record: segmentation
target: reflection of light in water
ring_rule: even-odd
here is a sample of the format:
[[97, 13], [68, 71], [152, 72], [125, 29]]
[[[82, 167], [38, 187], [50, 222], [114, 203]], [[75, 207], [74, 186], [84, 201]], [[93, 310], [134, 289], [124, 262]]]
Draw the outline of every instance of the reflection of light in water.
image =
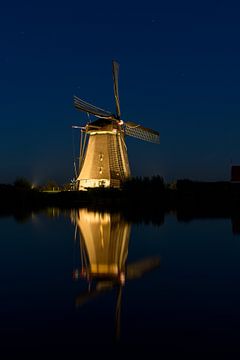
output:
[[[116, 326], [116, 337], [118, 340], [120, 333], [120, 316], [121, 308], [122, 288], [126, 280], [132, 280], [142, 277], [146, 272], [150, 271], [159, 266], [160, 260], [158, 257], [148, 258], [126, 266], [131, 226], [120, 214], [101, 213], [90, 211], [86, 209], [81, 209], [71, 214], [71, 218], [79, 232], [79, 238], [81, 265], [81, 270], [77, 269], [74, 272], [74, 278], [85, 277], [89, 282], [89, 288], [87, 292], [80, 294], [76, 300], [76, 305], [79, 306], [101, 294], [116, 288], [118, 293], [117, 298], [115, 314]], [[95, 286], [91, 287], [93, 280]]]
[[[69, 219], [69, 211], [67, 210], [62, 210], [58, 208], [54, 207], [51, 207], [47, 208], [38, 213], [31, 212], [31, 220], [33, 224], [39, 228], [44, 228], [45, 225], [44, 224], [42, 217], [52, 218], [56, 218], [65, 217], [68, 219]], [[72, 218], [71, 216], [71, 220], [73, 220]]]
[[80, 247], [83, 254], [83, 270], [88, 277], [108, 277], [115, 278], [119, 276], [124, 270], [128, 249], [128, 245], [130, 234], [130, 224], [123, 220], [120, 214], [96, 213], [84, 209], [80, 209], [77, 214], [76, 221], [80, 234]]

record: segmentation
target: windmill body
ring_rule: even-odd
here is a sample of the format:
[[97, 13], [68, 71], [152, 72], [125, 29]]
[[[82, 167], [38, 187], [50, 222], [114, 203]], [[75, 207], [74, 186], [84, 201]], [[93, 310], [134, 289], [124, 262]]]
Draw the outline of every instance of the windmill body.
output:
[[119, 125], [114, 122], [107, 121], [104, 119], [99, 119], [86, 126], [86, 131], [88, 135], [88, 143], [78, 178], [77, 179], [80, 190], [88, 188], [103, 187], [120, 187], [121, 182], [130, 177], [130, 171], [126, 147], [124, 139], [124, 134]]
[[131, 136], [146, 141], [159, 143], [159, 133], [153, 130], [131, 122], [124, 122], [121, 118], [119, 97], [118, 90], [118, 77], [119, 65], [113, 60], [113, 73], [114, 93], [116, 104], [116, 114], [110, 112], [97, 107], [86, 102], [75, 96], [74, 101], [75, 107], [79, 110], [88, 114], [94, 115], [97, 119], [81, 128], [81, 132], [80, 155], [79, 174], [77, 178], [78, 190], [84, 190], [89, 188], [106, 187], [112, 187], [119, 188], [124, 181], [130, 177], [130, 170], [125, 140], [125, 136]]

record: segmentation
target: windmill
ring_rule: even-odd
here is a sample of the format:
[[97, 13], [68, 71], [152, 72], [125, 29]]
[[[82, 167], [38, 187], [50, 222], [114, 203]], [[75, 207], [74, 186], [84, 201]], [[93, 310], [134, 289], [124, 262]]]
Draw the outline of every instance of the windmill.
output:
[[155, 143], [159, 143], [159, 133], [153, 130], [132, 122], [124, 122], [121, 117], [118, 84], [119, 64], [113, 60], [112, 65], [114, 94], [116, 105], [116, 114], [105, 110], [90, 104], [82, 100], [74, 95], [74, 104], [76, 109], [86, 113], [94, 115], [97, 119], [88, 123], [84, 126], [80, 127], [81, 131], [79, 165], [79, 170], [77, 180], [79, 190], [83, 190], [88, 188], [103, 187], [112, 187], [119, 188], [122, 182], [130, 177], [130, 170], [127, 152], [127, 148], [125, 142], [125, 135], [137, 138], [138, 139]]

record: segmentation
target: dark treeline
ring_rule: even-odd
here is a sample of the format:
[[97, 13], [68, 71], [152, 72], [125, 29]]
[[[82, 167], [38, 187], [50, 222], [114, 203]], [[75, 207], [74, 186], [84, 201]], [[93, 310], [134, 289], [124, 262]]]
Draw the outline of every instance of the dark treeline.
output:
[[197, 217], [240, 217], [240, 184], [228, 182], [199, 182], [188, 180], [180, 180], [171, 184], [166, 184], [161, 176], [154, 176], [150, 178], [144, 177], [133, 178], [125, 182], [121, 189], [92, 189], [88, 191], [70, 191], [71, 187], [65, 187], [69, 190], [64, 190], [60, 191], [60, 187], [54, 182], [54, 186], [58, 192], [49, 192], [43, 187], [33, 187], [31, 183], [24, 179], [17, 179], [13, 185], [0, 184], [0, 216], [14, 215], [16, 219], [22, 220], [30, 214], [51, 207], [66, 209], [83, 207], [98, 211], [121, 211], [127, 220], [133, 222], [152, 222], [156, 224], [161, 224], [164, 219], [164, 213], [172, 211], [177, 214], [178, 220], [187, 221]]
[[19, 198], [24, 202], [25, 197], [27, 202], [44, 200], [42, 201], [60, 201], [72, 203], [81, 202], [106, 202], [107, 204], [124, 202], [133, 199], [138, 203], [144, 202], [151, 203], [155, 207], [163, 204], [167, 205], [166, 201], [172, 206], [180, 201], [185, 203], [197, 201], [203, 202], [224, 203], [233, 202], [238, 203], [240, 199], [240, 183], [222, 182], [202, 182], [187, 180], [179, 180], [171, 184], [167, 184], [161, 176], [155, 176], [151, 177], [138, 177], [132, 178], [123, 183], [121, 189], [96, 188], [85, 191], [75, 191], [71, 184], [59, 185], [53, 180], [44, 185], [38, 186], [34, 186], [27, 180], [23, 178], [17, 179], [13, 185], [5, 184], [0, 184], [0, 199], [2, 204], [5, 200]]
[[122, 187], [122, 191], [128, 193], [145, 193], [143, 194], [150, 193], [156, 193], [154, 194], [162, 193], [166, 190], [166, 186], [163, 177], [159, 176], [154, 176], [152, 177], [135, 177], [128, 180], [123, 183]]

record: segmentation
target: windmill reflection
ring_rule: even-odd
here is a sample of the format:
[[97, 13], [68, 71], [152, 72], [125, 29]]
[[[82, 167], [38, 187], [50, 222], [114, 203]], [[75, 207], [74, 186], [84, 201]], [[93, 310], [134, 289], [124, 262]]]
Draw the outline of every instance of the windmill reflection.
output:
[[[81, 209], [74, 212], [75, 232], [75, 237], [76, 247], [79, 243], [80, 251], [80, 266], [74, 270], [74, 279], [85, 279], [88, 283], [88, 291], [79, 295], [76, 301], [77, 308], [97, 296], [113, 289], [117, 289], [116, 313], [116, 337], [119, 338], [120, 332], [120, 318], [122, 291], [126, 281], [139, 278], [147, 272], [152, 270], [160, 265], [160, 261], [159, 257], [152, 257], [130, 264], [126, 265], [131, 228], [131, 225], [124, 219], [120, 213], [112, 214], [104, 212], [104, 213], [89, 211], [86, 209]], [[79, 233], [79, 242], [77, 235]]]

